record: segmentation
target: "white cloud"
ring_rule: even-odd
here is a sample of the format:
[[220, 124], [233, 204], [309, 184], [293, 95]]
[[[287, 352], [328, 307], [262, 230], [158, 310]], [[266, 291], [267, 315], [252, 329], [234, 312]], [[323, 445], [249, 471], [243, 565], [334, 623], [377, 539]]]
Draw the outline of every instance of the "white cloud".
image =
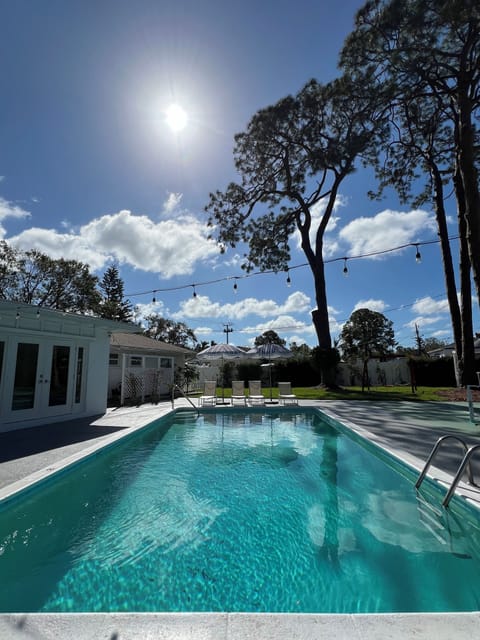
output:
[[178, 193], [169, 193], [168, 197], [163, 206], [163, 215], [170, 215], [174, 212], [178, 210], [182, 199], [182, 194]]
[[168, 278], [177, 275], [191, 274], [197, 262], [205, 260], [219, 251], [214, 241], [207, 240], [208, 228], [191, 214], [184, 213], [173, 218], [155, 222], [145, 215], [135, 215], [125, 209], [117, 213], [105, 215], [95, 219], [80, 228], [77, 233], [60, 233], [55, 230], [31, 228], [10, 239], [9, 242], [21, 248], [30, 249], [32, 246], [54, 258], [63, 257], [69, 259], [76, 259], [86, 263], [94, 270], [101, 269], [111, 258], [144, 271], [158, 273], [159, 277]]
[[435, 300], [429, 296], [427, 296], [418, 300], [413, 304], [412, 309], [413, 313], [424, 315], [436, 314], [449, 312], [449, 305], [447, 299], [439, 300]]
[[386, 307], [385, 301], [381, 300], [369, 299], [367, 300], [362, 300], [358, 301], [356, 305], [354, 306], [353, 311], [360, 309], [367, 309], [381, 313], [383, 312]]
[[196, 298], [190, 298], [181, 302], [179, 311], [172, 315], [174, 319], [207, 317], [212, 318], [227, 318], [232, 321], [242, 319], [250, 315], [254, 315], [262, 317], [271, 317], [287, 313], [303, 313], [309, 311], [311, 307], [311, 299], [303, 293], [298, 291], [289, 295], [282, 305], [270, 299], [245, 298], [233, 303], [226, 303], [212, 302], [208, 296], [197, 294]]
[[204, 335], [209, 335], [215, 332], [215, 330], [211, 327], [205, 327], [199, 326], [201, 327], [196, 327], [194, 328], [194, 332], [197, 337]]
[[431, 336], [436, 338], [441, 339], [449, 338], [452, 334], [452, 330], [450, 329], [446, 329], [444, 330], [440, 330], [434, 331], [431, 335]]
[[[426, 211], [418, 209], [406, 213], [392, 210], [385, 210], [370, 218], [362, 217], [353, 220], [342, 229], [339, 234], [340, 239], [350, 244], [349, 252], [353, 255], [361, 255], [390, 249], [394, 247], [415, 242], [420, 234], [427, 232], [436, 231], [436, 223], [434, 217]], [[374, 256], [378, 259], [383, 256]]]
[[29, 250], [33, 247], [39, 251], [48, 255], [54, 259], [62, 258], [78, 260], [87, 264], [93, 270], [102, 269], [109, 257], [97, 250], [97, 248], [86, 239], [71, 233], [60, 233], [55, 230], [32, 227], [22, 232], [16, 236], [9, 238], [8, 242], [12, 245], [24, 250]]
[[443, 318], [439, 316], [432, 316], [434, 317], [426, 316], [419, 316], [402, 326], [414, 329], [416, 324], [420, 329], [426, 325], [431, 325], [443, 320]]
[[0, 238], [3, 238], [5, 234], [5, 230], [2, 224], [1, 225], [2, 221], [8, 218], [22, 219], [31, 217], [31, 213], [23, 209], [19, 206], [12, 203], [3, 198], [0, 197]]
[[313, 334], [315, 331], [312, 323], [308, 323], [300, 322], [291, 316], [283, 315], [266, 322], [243, 328], [241, 333], [248, 333], [255, 334], [255, 336], [260, 335], [266, 331], [270, 330], [274, 330], [282, 336], [282, 333], [289, 331], [295, 331], [304, 334]]

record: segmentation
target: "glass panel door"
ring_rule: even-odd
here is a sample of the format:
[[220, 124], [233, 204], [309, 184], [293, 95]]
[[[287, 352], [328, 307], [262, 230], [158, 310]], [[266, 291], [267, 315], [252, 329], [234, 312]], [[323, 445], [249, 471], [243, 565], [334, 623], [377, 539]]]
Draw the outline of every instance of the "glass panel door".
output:
[[36, 383], [39, 345], [34, 343], [18, 343], [17, 350], [15, 373], [14, 384], [12, 398], [12, 411], [33, 409], [35, 402]]
[[52, 351], [49, 395], [48, 406], [58, 406], [67, 404], [67, 400], [69, 377], [70, 347], [62, 345], [53, 345]]

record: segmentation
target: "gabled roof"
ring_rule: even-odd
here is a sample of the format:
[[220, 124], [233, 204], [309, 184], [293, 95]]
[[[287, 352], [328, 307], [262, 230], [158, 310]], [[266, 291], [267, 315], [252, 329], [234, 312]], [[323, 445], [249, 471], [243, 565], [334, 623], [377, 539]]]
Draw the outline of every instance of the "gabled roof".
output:
[[132, 334], [119, 332], [111, 335], [110, 340], [110, 346], [119, 351], [137, 352], [147, 351], [151, 353], [155, 352], [161, 355], [177, 356], [182, 355], [193, 355], [196, 353], [189, 349], [157, 340], [151, 338], [142, 334]]

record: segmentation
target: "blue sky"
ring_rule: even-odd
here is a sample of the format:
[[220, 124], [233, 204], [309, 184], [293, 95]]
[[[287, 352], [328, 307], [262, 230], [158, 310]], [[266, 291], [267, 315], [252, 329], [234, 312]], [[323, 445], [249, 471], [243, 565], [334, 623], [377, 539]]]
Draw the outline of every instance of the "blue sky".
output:
[[[224, 324], [235, 329], [229, 340], [238, 345], [248, 345], [265, 330], [274, 328], [285, 341], [316, 345], [310, 314], [314, 304], [312, 279], [305, 258], [292, 237], [291, 286], [287, 287], [285, 273], [247, 277], [240, 269], [241, 246], [222, 255], [208, 238], [205, 209], [209, 193], [236, 179], [232, 154], [234, 133], [243, 131], [254, 112], [301, 88], [312, 76], [325, 83], [337, 75], [338, 52], [353, 26], [354, 13], [364, 3], [351, 0], [287, 1], [145, 0], [17, 0], [3, 5], [0, 27], [0, 238], [23, 249], [35, 248], [54, 257], [74, 258], [87, 263], [99, 276], [116, 261], [130, 301], [138, 308], [138, 317], [155, 311], [193, 327], [199, 340], [225, 341]], [[421, 264], [415, 262], [415, 246], [374, 257], [348, 260], [348, 277], [343, 276], [343, 262], [334, 259], [382, 251], [410, 243], [436, 241], [437, 235], [432, 209], [413, 210], [401, 204], [392, 192], [381, 203], [369, 200], [366, 193], [373, 185], [371, 172], [361, 169], [343, 183], [335, 215], [326, 235], [327, 293], [334, 339], [354, 309], [365, 306], [383, 313], [393, 322], [398, 343], [412, 346], [416, 322], [423, 337], [452, 338], [438, 243], [420, 246]], [[174, 133], [165, 122], [165, 110], [175, 102], [188, 114], [187, 127]], [[454, 198], [447, 201], [452, 221], [450, 235], [456, 235]]]

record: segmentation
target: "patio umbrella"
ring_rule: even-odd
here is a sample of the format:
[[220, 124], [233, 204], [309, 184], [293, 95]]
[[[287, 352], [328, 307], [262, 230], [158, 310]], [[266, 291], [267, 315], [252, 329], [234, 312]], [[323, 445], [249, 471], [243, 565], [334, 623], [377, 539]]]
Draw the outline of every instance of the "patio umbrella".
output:
[[196, 357], [200, 360], [221, 360], [222, 364], [222, 403], [224, 403], [224, 359], [236, 359], [249, 357], [248, 353], [231, 344], [225, 343], [221, 343], [206, 348], [198, 353]]
[[261, 359], [267, 359], [268, 363], [263, 364], [260, 366], [268, 367], [269, 371], [270, 393], [270, 403], [272, 403], [272, 368], [274, 365], [272, 362], [273, 359], [289, 358], [295, 355], [288, 349], [282, 345], [274, 343], [265, 343], [249, 350], [247, 354], [251, 357]]

